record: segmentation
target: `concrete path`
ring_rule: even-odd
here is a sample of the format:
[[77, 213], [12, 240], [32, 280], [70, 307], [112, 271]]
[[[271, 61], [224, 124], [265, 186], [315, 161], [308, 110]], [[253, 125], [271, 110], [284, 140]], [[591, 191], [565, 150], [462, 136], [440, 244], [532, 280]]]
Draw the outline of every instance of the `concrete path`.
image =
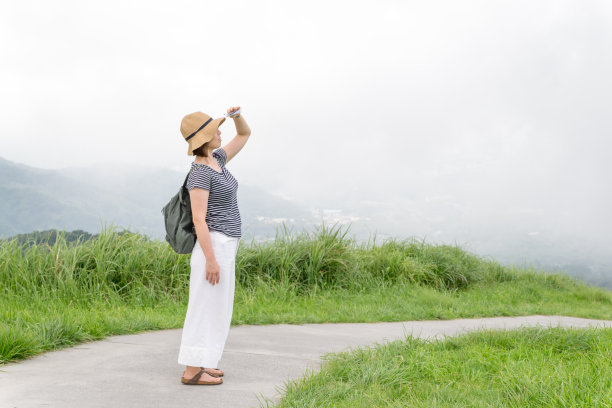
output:
[[100, 341], [86, 343], [66, 349], [46, 353], [24, 361], [0, 367], [0, 408], [58, 407], [65, 408], [114, 407], [168, 407], [265, 407], [267, 402], [278, 402], [286, 380], [298, 378], [307, 370], [318, 370], [321, 363], [320, 356], [328, 352], [347, 351], [351, 348], [400, 339], [411, 333], [421, 338], [442, 338], [481, 328], [510, 329], [522, 326], [612, 327], [612, 320], [595, 320], [571, 317], [535, 315], [520, 317], [504, 317], [382, 323], [369, 323], [248, 325], [232, 326], [219, 367], [225, 371], [224, 382], [220, 385], [186, 386], [179, 381], [184, 368], [176, 362], [182, 329], [163, 330], [131, 335], [113, 336]]

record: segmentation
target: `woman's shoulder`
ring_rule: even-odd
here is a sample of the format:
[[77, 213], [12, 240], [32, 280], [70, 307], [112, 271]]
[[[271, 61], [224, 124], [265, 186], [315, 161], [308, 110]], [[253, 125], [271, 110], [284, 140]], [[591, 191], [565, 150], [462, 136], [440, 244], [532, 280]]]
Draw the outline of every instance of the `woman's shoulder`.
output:
[[196, 178], [212, 178], [212, 173], [211, 175], [212, 170], [209, 166], [193, 162], [192, 161], [191, 167], [188, 178], [190, 180]]
[[201, 187], [206, 189], [210, 189], [210, 184], [213, 178], [211, 172], [207, 170], [207, 166], [192, 162], [191, 169], [187, 179], [187, 183], [188, 191], [195, 187]]

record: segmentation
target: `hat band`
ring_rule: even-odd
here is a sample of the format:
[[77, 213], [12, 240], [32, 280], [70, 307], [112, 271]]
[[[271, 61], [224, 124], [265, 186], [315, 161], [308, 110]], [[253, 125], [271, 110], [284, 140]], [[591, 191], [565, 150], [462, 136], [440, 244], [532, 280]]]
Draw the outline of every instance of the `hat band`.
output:
[[202, 129], [211, 121], [213, 120], [211, 116], [203, 125], [190, 135], [184, 139], [187, 141], [191, 138]]

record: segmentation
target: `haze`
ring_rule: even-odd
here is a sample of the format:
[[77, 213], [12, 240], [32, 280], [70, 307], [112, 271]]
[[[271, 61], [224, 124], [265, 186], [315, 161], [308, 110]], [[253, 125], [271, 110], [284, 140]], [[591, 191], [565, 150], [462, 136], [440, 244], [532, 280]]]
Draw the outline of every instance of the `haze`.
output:
[[[359, 203], [390, 214], [412, 213], [413, 218], [398, 219], [397, 234], [427, 234], [450, 240], [467, 241], [477, 230], [481, 237], [500, 237], [521, 223], [521, 235], [551, 234], [607, 254], [611, 227], [610, 161], [612, 121], [608, 106], [612, 86], [612, 4], [605, 1], [433, 1], [187, 2], [121, 1], [87, 2], [4, 1], [0, 5], [0, 85], [0, 155], [14, 161], [46, 169], [107, 164], [151, 165], [186, 172], [193, 158], [186, 155], [187, 146], [178, 128], [183, 115], [200, 110], [218, 118], [231, 106], [239, 106], [253, 132], [245, 148], [227, 166], [239, 181], [312, 206], [350, 208]], [[230, 118], [221, 126], [223, 145], [236, 134]]]

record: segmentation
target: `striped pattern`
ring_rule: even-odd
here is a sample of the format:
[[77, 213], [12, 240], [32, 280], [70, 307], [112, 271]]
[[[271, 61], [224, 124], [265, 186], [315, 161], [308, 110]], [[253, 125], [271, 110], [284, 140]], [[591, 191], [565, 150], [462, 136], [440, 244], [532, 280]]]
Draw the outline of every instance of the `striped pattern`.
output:
[[237, 196], [238, 182], [225, 167], [226, 157], [226, 153], [221, 147], [213, 151], [212, 155], [217, 161], [222, 171], [221, 173], [206, 165], [193, 162], [192, 169], [187, 181], [187, 187], [190, 192], [195, 187], [210, 190], [209, 195], [206, 220], [209, 230], [217, 231], [231, 237], [241, 238], [241, 219], [237, 202]]

